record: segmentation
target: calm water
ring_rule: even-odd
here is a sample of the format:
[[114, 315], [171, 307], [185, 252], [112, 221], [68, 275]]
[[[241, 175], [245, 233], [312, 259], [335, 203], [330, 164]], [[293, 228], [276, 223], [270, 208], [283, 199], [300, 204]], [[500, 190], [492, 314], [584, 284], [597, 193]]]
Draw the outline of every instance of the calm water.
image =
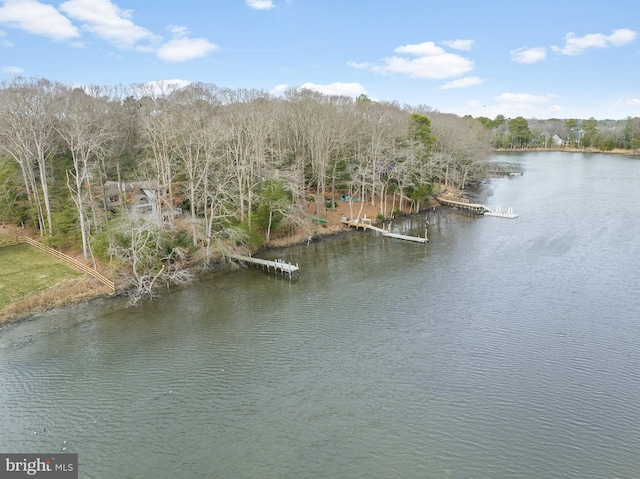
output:
[[[470, 218], [448, 211], [428, 214], [430, 243], [423, 245], [360, 233], [267, 255], [284, 257], [301, 265], [301, 276], [292, 282], [254, 269], [216, 275], [140, 308], [125, 310], [118, 300], [72, 308], [0, 330], [0, 452], [78, 452], [82, 478], [557, 478], [640, 478], [640, 279], [640, 160], [615, 156], [547, 153], [497, 156], [524, 165], [524, 176], [494, 181], [480, 196], [490, 206], [514, 207], [519, 219]], [[401, 232], [423, 235], [425, 216], [394, 225]]]

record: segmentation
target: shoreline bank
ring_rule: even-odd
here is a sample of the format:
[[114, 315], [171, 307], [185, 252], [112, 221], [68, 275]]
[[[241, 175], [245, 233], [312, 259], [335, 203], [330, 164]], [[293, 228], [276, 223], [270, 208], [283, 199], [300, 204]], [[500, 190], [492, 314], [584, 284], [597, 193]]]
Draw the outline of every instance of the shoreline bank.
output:
[[[69, 306], [87, 303], [107, 298], [121, 298], [124, 293], [111, 294], [97, 281], [84, 277], [67, 281], [39, 294], [32, 295], [10, 304], [0, 314], [0, 328], [33, 319], [37, 316], [44, 313]], [[343, 225], [340, 219], [344, 216], [351, 217], [351, 212], [370, 218], [375, 224], [380, 208], [379, 203], [353, 206], [345, 202], [337, 202], [334, 210], [327, 210], [323, 218], [327, 223], [311, 222], [309, 228], [299, 231], [292, 235], [277, 238], [263, 245], [251, 254], [258, 254], [277, 249], [284, 249], [313, 241], [323, 241], [349, 234], [351, 230]], [[410, 216], [435, 207], [440, 207], [435, 198], [430, 198], [428, 203], [418, 211], [410, 212], [406, 204], [402, 216]], [[312, 203], [307, 209], [307, 213], [311, 218], [316, 216]], [[215, 268], [225, 266], [222, 262]]]
[[578, 148], [580, 149], [569, 147], [532, 147], [528, 148], [498, 148], [493, 150], [494, 152], [505, 153], [530, 152], [556, 152], [579, 153], [588, 153], [607, 154], [620, 155], [634, 157], [640, 157], [640, 151], [617, 149], [606, 151], [596, 148]]

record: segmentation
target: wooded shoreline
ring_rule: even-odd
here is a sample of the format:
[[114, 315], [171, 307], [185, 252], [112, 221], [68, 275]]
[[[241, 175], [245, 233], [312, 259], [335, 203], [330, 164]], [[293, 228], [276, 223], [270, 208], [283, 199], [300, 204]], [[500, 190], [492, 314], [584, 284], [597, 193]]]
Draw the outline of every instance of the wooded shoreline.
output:
[[[58, 286], [42, 294], [29, 297], [15, 303], [0, 313], [0, 327], [31, 319], [50, 310], [59, 309], [76, 304], [85, 303], [96, 300], [121, 298], [127, 293], [121, 289], [115, 296], [108, 291], [98, 282], [89, 278], [82, 281], [74, 280]], [[348, 213], [343, 209], [337, 208], [324, 225], [316, 223], [310, 235], [308, 231], [300, 231], [296, 234], [277, 238], [252, 253], [258, 255], [268, 255], [271, 250], [286, 248], [314, 241], [324, 241], [351, 233], [340, 222], [338, 218]], [[522, 152], [551, 151], [573, 153], [605, 153], [635, 157], [639, 158], [640, 154], [621, 149], [605, 152], [595, 149], [559, 148], [548, 148], [496, 149], [495, 152]], [[439, 209], [440, 205], [433, 196], [428, 204], [418, 212], [411, 213], [418, 214], [426, 210]], [[377, 208], [369, 206], [366, 210], [369, 218], [376, 218], [375, 212]], [[209, 272], [225, 267], [226, 262], [218, 262]]]
[[276, 97], [264, 91], [226, 88], [200, 83], [158, 92], [141, 85], [77, 88], [44, 79], [17, 78], [0, 84], [0, 195], [10, 200], [0, 203], [0, 221], [28, 227], [49, 246], [61, 250], [78, 246], [85, 261], [97, 259], [115, 266], [132, 303], [153, 295], [154, 286], [188, 284], [195, 264], [206, 270], [238, 248], [241, 255], [302, 230], [306, 239], [314, 226], [308, 216], [323, 218], [328, 205], [348, 196], [358, 202], [354, 209], [392, 195], [371, 217], [391, 217], [406, 204], [418, 206], [425, 201], [439, 183], [462, 189], [486, 177], [486, 159], [491, 155], [490, 130], [474, 119], [438, 112], [428, 107], [371, 101], [364, 95], [355, 99], [293, 88]]
[[[50, 311], [78, 304], [101, 300], [112, 300], [121, 299], [126, 295], [126, 291], [120, 289], [115, 295], [98, 281], [85, 275], [85, 277], [68, 281], [40, 294], [33, 295], [11, 304], [5, 310], [0, 312], [0, 328], [7, 325], [29, 320]], [[310, 235], [302, 231], [297, 234], [279, 238], [256, 250], [251, 254], [268, 256], [270, 251], [284, 249], [311, 242], [332, 240], [353, 233], [341, 223], [339, 218], [348, 213], [345, 209], [346, 204], [341, 204], [342, 208], [337, 208], [328, 218], [326, 224], [316, 224]], [[410, 214], [420, 214], [425, 211], [440, 208], [439, 204], [434, 198], [419, 211]], [[373, 212], [379, 207], [369, 205], [365, 210], [365, 216], [372, 218], [377, 217]], [[215, 266], [202, 274], [207, 274], [225, 267], [227, 262], [218, 262]], [[405, 212], [409, 216], [407, 208]], [[107, 269], [101, 266], [101, 270]]]
[[[539, 151], [526, 146], [563, 144], [561, 151], [589, 151], [576, 145], [628, 148], [640, 146], [640, 122], [631, 119], [617, 128], [621, 142], [598, 141], [596, 120], [536, 123], [535, 133], [524, 118], [505, 119], [501, 114], [495, 120], [441, 113], [429, 107], [370, 101], [364, 94], [354, 99], [293, 88], [276, 97], [264, 91], [222, 88], [211, 84], [197, 83], [159, 93], [144, 85], [77, 88], [48, 80], [18, 78], [0, 83], [0, 197], [0, 222], [24, 226], [46, 246], [63, 252], [71, 249], [89, 265], [109, 264], [120, 290], [128, 293], [130, 304], [154, 296], [158, 286], [189, 284], [196, 272], [210, 270], [234, 253], [247, 254], [266, 247], [282, 247], [337, 233], [341, 229], [340, 216], [378, 220], [418, 211], [443, 186], [463, 190], [495, 174], [514, 174], [515, 164], [506, 168], [488, 161], [493, 148], [510, 146], [512, 152]], [[335, 211], [349, 203], [349, 214]]]
[[585, 148], [577, 148], [568, 146], [566, 147], [536, 147], [514, 148], [504, 148], [496, 149], [493, 151], [502, 153], [533, 152], [556, 152], [579, 153], [587, 153], [610, 154], [636, 157], [640, 157], [640, 151], [616, 148], [612, 150], [604, 150], [597, 148], [583, 147]]

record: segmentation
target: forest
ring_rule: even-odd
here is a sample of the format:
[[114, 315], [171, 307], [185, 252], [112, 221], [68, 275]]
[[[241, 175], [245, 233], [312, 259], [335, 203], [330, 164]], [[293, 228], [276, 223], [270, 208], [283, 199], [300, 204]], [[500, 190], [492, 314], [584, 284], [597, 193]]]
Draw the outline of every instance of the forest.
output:
[[[154, 285], [189, 282], [195, 269], [209, 268], [240, 247], [255, 250], [275, 238], [310, 229], [313, 219], [308, 212], [310, 204], [316, 218], [322, 218], [340, 197], [379, 205], [379, 218], [391, 217], [395, 205], [407, 204], [416, 212], [440, 184], [461, 190], [487, 177], [487, 161], [494, 147], [522, 148], [536, 146], [537, 130], [524, 119], [477, 119], [442, 113], [425, 106], [417, 107], [374, 101], [363, 95], [353, 99], [293, 88], [278, 96], [256, 90], [222, 88], [211, 84], [195, 83], [179, 88], [170, 84], [73, 87], [48, 80], [17, 77], [0, 85], [0, 222], [28, 228], [40, 235], [46, 244], [58, 248], [78, 247], [88, 262], [108, 264], [135, 300], [154, 294]], [[548, 121], [543, 131], [547, 142], [555, 135], [570, 142], [571, 132], [582, 131], [581, 143], [609, 140], [589, 133], [587, 122]], [[637, 146], [638, 122], [630, 119], [623, 133], [627, 147]]]
[[538, 119], [526, 119], [520, 116], [512, 119], [499, 115], [492, 120], [486, 117], [476, 118], [491, 131], [491, 146], [496, 149], [564, 148], [568, 148], [576, 150], [601, 151], [624, 150], [631, 155], [640, 149], [640, 118], [636, 117], [619, 120], [597, 120], [592, 117], [584, 120], [575, 118], [563, 119], [554, 118], [542, 120]]

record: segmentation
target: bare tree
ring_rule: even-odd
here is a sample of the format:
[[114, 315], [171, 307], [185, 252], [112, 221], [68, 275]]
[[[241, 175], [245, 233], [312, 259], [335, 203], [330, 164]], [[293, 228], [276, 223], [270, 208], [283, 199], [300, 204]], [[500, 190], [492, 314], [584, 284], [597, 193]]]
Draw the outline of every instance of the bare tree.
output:
[[108, 251], [113, 261], [120, 265], [119, 271], [124, 289], [129, 293], [129, 306], [134, 305], [142, 299], [155, 297], [159, 286], [164, 286], [184, 284], [193, 280], [193, 272], [183, 267], [182, 263], [185, 257], [185, 251], [180, 248], [171, 245], [167, 229], [162, 227], [149, 218], [126, 216], [112, 229]]
[[451, 185], [464, 189], [470, 181], [477, 180], [483, 170], [483, 166], [490, 153], [489, 144], [489, 132], [477, 121], [470, 118], [461, 118], [456, 115], [433, 112], [429, 114], [432, 131], [435, 137], [434, 152], [435, 168], [431, 169], [433, 175], [440, 178], [446, 186]]
[[315, 185], [315, 211], [316, 215], [324, 214], [326, 206], [327, 169], [330, 163], [330, 157], [338, 151], [338, 143], [336, 134], [335, 107], [337, 102], [343, 101], [338, 97], [328, 97], [314, 91], [293, 89], [287, 92], [287, 99], [291, 102], [294, 109], [294, 117], [297, 123], [296, 128], [298, 147], [297, 155], [305, 161], [302, 172], [308, 168], [310, 173], [307, 177], [305, 190], [310, 190], [312, 185]]
[[176, 161], [171, 146], [174, 142], [175, 130], [175, 117], [173, 109], [174, 104], [171, 97], [178, 87], [170, 84], [159, 94], [152, 85], [138, 85], [137, 90], [142, 97], [139, 102], [138, 117], [138, 125], [141, 133], [142, 149], [149, 157], [156, 175], [157, 190], [154, 196], [156, 207], [158, 225], [163, 223], [163, 208], [167, 211], [167, 218], [169, 225], [173, 226], [174, 215], [173, 188], [175, 173], [174, 169]]
[[398, 150], [399, 143], [406, 139], [407, 129], [408, 113], [400, 109], [395, 105], [387, 103], [380, 103], [366, 102], [357, 105], [357, 109], [360, 110], [361, 132], [358, 136], [358, 153], [356, 161], [361, 165], [366, 165], [363, 181], [367, 178], [368, 187], [363, 186], [362, 191], [370, 190], [372, 203], [377, 193], [380, 198], [380, 212], [384, 217], [388, 216], [386, 197], [393, 177], [392, 172], [398, 160], [400, 154]]
[[87, 87], [88, 93], [81, 89], [74, 89], [61, 98], [59, 119], [57, 123], [56, 130], [64, 141], [71, 154], [74, 170], [68, 172], [68, 187], [78, 212], [82, 242], [83, 255], [86, 260], [89, 256], [89, 238], [90, 234], [88, 210], [92, 203], [90, 183], [94, 173], [99, 173], [100, 157], [105, 156], [109, 143], [117, 136], [117, 131], [113, 116], [109, 114], [108, 99], [102, 96], [102, 91], [98, 86]]
[[228, 96], [227, 103], [224, 109], [225, 115], [225, 128], [227, 133], [226, 150], [227, 161], [234, 171], [237, 185], [236, 192], [238, 197], [239, 219], [251, 226], [250, 212], [252, 211], [256, 188], [269, 174], [267, 164], [267, 157], [268, 141], [276, 126], [275, 118], [272, 112], [271, 103], [268, 97], [265, 93], [255, 90], [239, 90], [235, 91], [227, 91]]
[[[20, 165], [26, 187], [31, 200], [37, 208], [41, 233], [47, 230], [49, 235], [53, 234], [52, 210], [49, 192], [48, 164], [57, 147], [53, 133], [55, 119], [53, 115], [55, 102], [63, 89], [61, 84], [42, 79], [29, 81], [17, 76], [11, 83], [3, 85], [3, 93], [1, 97], [3, 104], [1, 112], [2, 136], [0, 143], [4, 151]], [[39, 191], [36, 183], [39, 178]]]
[[[198, 84], [189, 86], [174, 95], [172, 100], [177, 103], [174, 108], [175, 122], [175, 134], [171, 138], [171, 146], [176, 157], [180, 171], [186, 175], [187, 181], [187, 193], [189, 200], [192, 241], [197, 246], [199, 237], [197, 216], [208, 214], [207, 199], [208, 191], [204, 191], [202, 187], [206, 184], [210, 169], [217, 155], [224, 138], [219, 112], [220, 104], [215, 87], [208, 85]], [[201, 195], [197, 193], [203, 191]]]
[[308, 160], [309, 154], [305, 142], [305, 119], [308, 113], [305, 97], [297, 88], [290, 88], [285, 92], [283, 100], [278, 102], [279, 122], [276, 131], [279, 135], [280, 142], [279, 147], [280, 165], [285, 168], [289, 179], [289, 186], [293, 196], [292, 201], [299, 206], [304, 213], [307, 209], [309, 185], [307, 181]]

